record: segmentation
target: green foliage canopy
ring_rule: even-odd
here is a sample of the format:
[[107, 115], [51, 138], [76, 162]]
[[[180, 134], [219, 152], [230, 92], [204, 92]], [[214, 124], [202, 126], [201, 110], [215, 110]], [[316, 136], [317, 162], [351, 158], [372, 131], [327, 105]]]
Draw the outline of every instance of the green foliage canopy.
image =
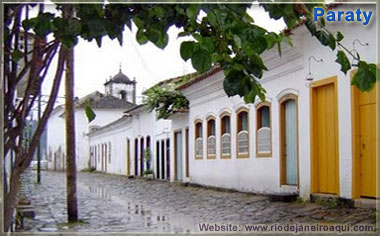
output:
[[[166, 47], [168, 40], [168, 29], [173, 26], [181, 29], [178, 37], [190, 36], [194, 39], [183, 42], [180, 47], [180, 54], [185, 61], [190, 60], [194, 68], [199, 72], [205, 72], [212, 66], [217, 64], [222, 67], [225, 75], [224, 90], [228, 96], [240, 95], [248, 103], [253, 103], [258, 95], [263, 101], [265, 97], [265, 91], [260, 83], [263, 73], [267, 69], [261, 57], [262, 53], [276, 46], [281, 55], [281, 43], [291, 43], [290, 39], [284, 32], [277, 34], [256, 25], [253, 18], [246, 12], [252, 4], [88, 4], [74, 4], [75, 17], [65, 19], [48, 12], [40, 13], [37, 17], [21, 22], [25, 30], [33, 30], [35, 34], [42, 37], [53, 33], [55, 39], [60, 41], [67, 47], [72, 47], [77, 44], [79, 37], [89, 41], [95, 40], [100, 48], [104, 36], [118, 40], [121, 45], [123, 41], [122, 34], [125, 28], [132, 29], [133, 23], [137, 28], [136, 39], [139, 44], [150, 42], [162, 49]], [[321, 44], [335, 50], [339, 47], [336, 60], [341, 66], [341, 71], [346, 74], [351, 67], [347, 54], [358, 60], [358, 71], [351, 82], [361, 90], [366, 91], [371, 90], [378, 79], [376, 65], [361, 60], [359, 55], [353, 55], [340, 43], [344, 37], [341, 32], [334, 34], [327, 29], [323, 18], [317, 23], [312, 20], [311, 10], [317, 6], [322, 7], [322, 4], [307, 3], [309, 4], [268, 4], [260, 3], [273, 19], [284, 19], [288, 31], [292, 29], [303, 20], [311, 35], [317, 38]], [[170, 105], [166, 103], [171, 99], [178, 102], [178, 91], [170, 95], [167, 89], [159, 92], [163, 97], [152, 96], [152, 98], [165, 100], [163, 108], [170, 110], [178, 105]], [[60, 10], [66, 5], [57, 3], [57, 9]], [[16, 53], [15, 58], [21, 57]], [[166, 117], [166, 114], [162, 113], [162, 117]], [[6, 30], [5, 35], [11, 30]], [[150, 97], [148, 101], [153, 102]], [[184, 102], [179, 98], [180, 103]]]

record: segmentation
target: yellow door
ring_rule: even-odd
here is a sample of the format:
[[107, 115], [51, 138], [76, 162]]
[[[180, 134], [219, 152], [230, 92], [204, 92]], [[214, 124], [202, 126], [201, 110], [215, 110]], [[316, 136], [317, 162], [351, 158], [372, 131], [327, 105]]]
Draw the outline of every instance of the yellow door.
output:
[[338, 159], [338, 137], [337, 110], [336, 83], [331, 79], [326, 79], [326, 83], [321, 83], [315, 84], [312, 88], [312, 144], [312, 191], [315, 192], [333, 194], [337, 194], [339, 190]]
[[376, 165], [377, 167], [376, 158], [376, 92], [376, 88], [375, 88], [369, 92], [359, 92], [359, 139], [360, 161], [360, 196], [367, 197], [376, 197]]

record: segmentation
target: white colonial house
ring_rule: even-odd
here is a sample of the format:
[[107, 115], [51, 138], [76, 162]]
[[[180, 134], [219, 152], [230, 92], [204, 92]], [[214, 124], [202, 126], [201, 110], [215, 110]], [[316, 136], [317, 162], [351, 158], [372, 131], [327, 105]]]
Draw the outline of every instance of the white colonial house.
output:
[[[125, 110], [137, 106], [132, 102], [135, 102], [135, 81], [132, 81], [120, 71], [119, 73], [105, 83], [106, 94], [96, 91], [74, 102], [75, 127], [76, 137], [76, 151], [77, 169], [81, 170], [89, 167], [89, 143], [87, 133], [92, 129], [106, 125], [120, 118]], [[47, 138], [48, 142], [47, 147], [47, 152], [48, 168], [54, 170], [60, 170], [64, 169], [65, 163], [65, 125], [64, 106], [58, 106], [52, 113], [48, 120], [47, 129]], [[96, 115], [95, 119], [89, 123], [85, 111], [85, 106], [89, 106], [92, 108]], [[124, 87], [132, 86], [133, 90], [128, 90], [124, 93], [120, 90], [110, 90], [109, 87], [116, 85], [119, 87], [126, 86]], [[129, 91], [132, 95], [128, 95]]]
[[[316, 38], [312, 38], [303, 24], [292, 31], [293, 47], [284, 45], [281, 58], [276, 48], [264, 54], [264, 61], [269, 70], [265, 72], [261, 82], [266, 91], [266, 101], [257, 100], [254, 104], [246, 104], [239, 96], [227, 97], [223, 89], [224, 73], [216, 68], [208, 72], [208, 76], [200, 76], [179, 88], [190, 102], [188, 117], [184, 117], [180, 122], [187, 119], [189, 130], [189, 167], [190, 171], [188, 180], [193, 183], [259, 193], [297, 193], [306, 200], [313, 193], [331, 194], [348, 199], [363, 197], [376, 198], [376, 173], [378, 146], [378, 129], [375, 128], [378, 117], [378, 85], [370, 92], [360, 92], [350, 84], [354, 68], [346, 75], [340, 71], [340, 65], [335, 62], [337, 52], [321, 45]], [[376, 64], [376, 20], [367, 26], [360, 24], [326, 23], [327, 28], [333, 32], [340, 31], [345, 35], [342, 43], [358, 51], [363, 59]], [[357, 7], [356, 5], [342, 5], [337, 8], [345, 11]], [[375, 5], [360, 5], [362, 10], [375, 10]], [[315, 62], [323, 58], [321, 63]]]

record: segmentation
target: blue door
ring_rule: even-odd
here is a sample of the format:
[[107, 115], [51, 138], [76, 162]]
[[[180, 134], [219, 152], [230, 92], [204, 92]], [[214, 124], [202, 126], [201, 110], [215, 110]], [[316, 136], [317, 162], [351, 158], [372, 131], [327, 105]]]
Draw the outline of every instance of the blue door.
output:
[[182, 167], [182, 149], [183, 151], [182, 144], [182, 132], [178, 132], [176, 133], [175, 134], [175, 146], [176, 164], [176, 180], [181, 181], [182, 181], [183, 172]]
[[296, 108], [296, 104], [295, 100], [289, 100], [285, 102], [285, 144], [286, 166], [286, 184], [291, 185], [297, 185], [297, 152], [298, 148], [297, 135], [297, 121]]

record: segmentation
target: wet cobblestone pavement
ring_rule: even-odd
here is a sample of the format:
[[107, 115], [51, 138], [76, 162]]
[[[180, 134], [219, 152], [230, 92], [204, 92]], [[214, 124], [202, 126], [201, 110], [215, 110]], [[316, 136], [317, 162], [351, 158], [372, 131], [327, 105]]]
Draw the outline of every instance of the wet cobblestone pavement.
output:
[[35, 209], [36, 216], [32, 219], [24, 219], [24, 231], [35, 232], [52, 232], [56, 231], [63, 232], [158, 232], [190, 232], [199, 231], [199, 223], [215, 223], [224, 224], [228, 223], [240, 225], [257, 224], [315, 223], [350, 224], [375, 224], [376, 220], [374, 210], [345, 208], [329, 209], [324, 206], [312, 203], [294, 203], [272, 202], [265, 196], [234, 192], [227, 192], [195, 187], [188, 187], [177, 184], [154, 180], [138, 179], [129, 179], [125, 176], [107, 175], [96, 173], [78, 173], [78, 197], [79, 217], [84, 223], [72, 225], [65, 224], [67, 218], [66, 211], [65, 174], [61, 172], [42, 171], [42, 184], [34, 184], [35, 172], [30, 172], [24, 177], [22, 194], [30, 200]]

